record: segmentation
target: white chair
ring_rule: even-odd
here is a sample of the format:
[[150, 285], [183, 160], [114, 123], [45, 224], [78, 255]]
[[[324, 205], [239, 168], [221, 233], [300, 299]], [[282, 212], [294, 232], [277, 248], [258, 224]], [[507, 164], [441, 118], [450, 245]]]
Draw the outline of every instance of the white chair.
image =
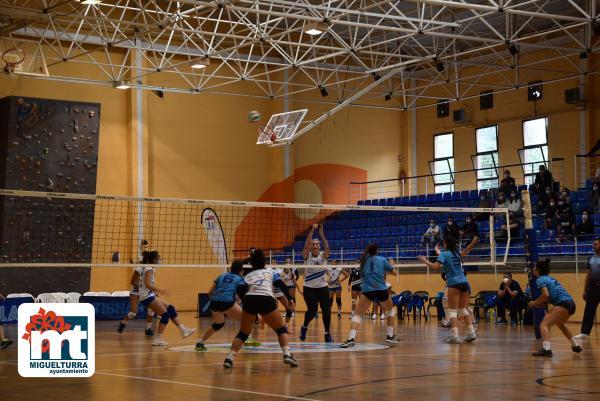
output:
[[112, 293], [112, 296], [125, 297], [123, 296], [128, 297], [130, 293], [128, 292], [130, 291], [116, 291]]
[[22, 294], [18, 293], [11, 293], [13, 294], [9, 294], [5, 297], [8, 298], [18, 298], [22, 297]]
[[86, 292], [82, 295], [85, 296], [97, 296], [97, 292], [88, 291], [90, 292]]
[[62, 292], [55, 292], [53, 294], [56, 299], [56, 302], [59, 303], [65, 303], [67, 299], [67, 294]]
[[112, 294], [108, 292], [98, 292], [97, 291], [96, 296], [111, 296]]
[[37, 300], [38, 303], [56, 303], [58, 302], [57, 299], [53, 293], [43, 293], [38, 295]]
[[76, 292], [71, 292], [66, 294], [67, 297], [66, 300], [67, 303], [78, 303], [81, 296], [81, 294]]
[[29, 297], [34, 299], [35, 301], [36, 297], [35, 298], [32, 294], [26, 293], [20, 293], [22, 294], [18, 294], [22, 297]]

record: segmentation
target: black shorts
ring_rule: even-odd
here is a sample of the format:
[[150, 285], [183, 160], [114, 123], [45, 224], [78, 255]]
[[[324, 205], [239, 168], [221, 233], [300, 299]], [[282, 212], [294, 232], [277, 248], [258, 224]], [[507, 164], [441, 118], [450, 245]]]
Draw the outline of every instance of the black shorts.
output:
[[246, 295], [243, 299], [243, 305], [242, 307], [243, 311], [253, 315], [265, 315], [277, 310], [277, 302], [275, 298], [269, 296], [259, 295]]
[[465, 292], [470, 293], [471, 290], [470, 287], [469, 283], [457, 283], [459, 284], [449, 285], [448, 284], [448, 288], [452, 288], [457, 290], [461, 292]]
[[379, 290], [375, 291], [363, 292], [362, 295], [366, 296], [370, 301], [374, 301], [380, 303], [387, 301], [389, 298], [389, 291], [387, 290]]
[[352, 285], [351, 290], [351, 291], [356, 292], [361, 292], [361, 284], [354, 284], [356, 285]]
[[572, 315], [575, 313], [576, 309], [576, 305], [574, 301], [572, 300], [567, 300], [556, 304], [555, 306], [559, 306], [567, 310], [570, 315]]
[[234, 306], [235, 302], [214, 301], [210, 301], [210, 309], [215, 312], [224, 312], [228, 310], [232, 307]]

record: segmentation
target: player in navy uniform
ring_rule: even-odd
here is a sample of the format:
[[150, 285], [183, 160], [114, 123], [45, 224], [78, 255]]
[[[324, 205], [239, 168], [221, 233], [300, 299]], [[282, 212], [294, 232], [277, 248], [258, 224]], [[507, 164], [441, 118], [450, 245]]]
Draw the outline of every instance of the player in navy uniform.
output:
[[389, 290], [386, 284], [386, 273], [396, 275], [396, 272], [388, 260], [378, 255], [378, 246], [375, 244], [369, 244], [366, 249], [361, 260], [360, 274], [362, 278], [362, 292], [356, 307], [356, 312], [352, 319], [351, 329], [348, 336], [348, 339], [341, 344], [341, 348], [349, 348], [355, 346], [355, 341], [356, 333], [362, 322], [362, 317], [369, 307], [372, 302], [378, 302], [386, 313], [387, 317], [387, 323], [386, 342], [393, 344], [397, 344], [400, 340], [394, 333], [396, 323], [394, 306], [390, 296]]
[[254, 323], [259, 315], [276, 333], [284, 355], [283, 362], [292, 367], [297, 367], [298, 363], [290, 352], [287, 333], [287, 328], [277, 308], [277, 304], [274, 294], [274, 287], [278, 287], [286, 297], [291, 300], [287, 287], [278, 275], [269, 269], [265, 269], [266, 263], [263, 251], [257, 248], [249, 260], [253, 268], [244, 276], [244, 282], [237, 287], [238, 294], [242, 297], [243, 309], [240, 330], [232, 343], [231, 348], [223, 364], [225, 368], [233, 368], [235, 355], [239, 352], [250, 333]]
[[551, 311], [547, 313], [540, 325], [540, 331], [542, 338], [543, 344], [542, 348], [531, 355], [535, 356], [552, 357], [552, 353], [550, 341], [550, 328], [555, 324], [570, 342], [573, 352], [580, 353], [582, 349], [568, 327], [565, 324], [575, 312], [576, 306], [573, 299], [557, 280], [549, 276], [550, 268], [550, 259], [543, 261], [538, 261], [533, 272], [537, 277], [536, 282], [541, 294], [537, 299], [529, 302], [529, 308], [535, 308], [544, 306], [548, 303], [554, 305]]
[[[303, 324], [300, 333], [300, 340], [305, 341], [309, 324], [315, 317], [320, 306], [322, 313], [322, 318], [324, 329], [325, 342], [329, 343], [333, 343], [334, 341], [330, 333], [331, 309], [329, 303], [329, 293], [327, 281], [327, 260], [330, 255], [330, 250], [329, 245], [323, 231], [323, 226], [314, 223], [307, 237], [303, 251], [303, 257], [306, 265], [311, 266], [304, 269], [304, 276], [303, 295], [307, 308]], [[321, 240], [313, 239], [313, 233], [317, 229]], [[321, 251], [321, 242], [323, 245], [323, 251]]]
[[159, 322], [157, 333], [152, 344], [155, 346], [164, 346], [169, 344], [163, 340], [162, 335], [170, 319], [174, 322], [180, 331], [182, 338], [186, 338], [195, 332], [195, 328], [192, 329], [188, 328], [179, 321], [177, 312], [174, 306], [157, 296], [157, 294], [167, 294], [167, 292], [155, 286], [155, 271], [153, 265], [160, 263], [160, 254], [156, 251], [149, 251], [144, 255], [143, 262], [145, 266], [140, 267], [140, 272], [134, 272], [134, 280], [138, 275], [140, 284], [139, 289], [139, 294], [140, 302], [146, 307], [153, 310], [161, 318]]
[[435, 252], [439, 255], [436, 261], [432, 263], [424, 256], [418, 256], [418, 260], [435, 270], [442, 268], [447, 277], [448, 297], [448, 315], [451, 325], [451, 336], [446, 339], [445, 342], [456, 344], [461, 342], [458, 337], [458, 318], [464, 318], [467, 328], [467, 334], [463, 341], [471, 342], [476, 340], [476, 334], [473, 323], [474, 323], [468, 309], [470, 288], [462, 266], [462, 258], [470, 253], [473, 248], [478, 242], [478, 238], [474, 237], [470, 244], [460, 253], [457, 250], [457, 246], [458, 238], [451, 236], [444, 238], [444, 250], [439, 250], [439, 243], [435, 248]]
[[232, 264], [229, 272], [224, 273], [217, 277], [209, 290], [210, 300], [210, 307], [213, 318], [213, 323], [211, 327], [196, 344], [195, 351], [206, 351], [205, 343], [213, 334], [221, 329], [225, 323], [225, 316], [236, 321], [241, 321], [242, 309], [236, 302], [236, 290], [239, 285], [243, 283], [243, 263], [237, 259]]
[[[338, 310], [338, 319], [341, 319], [342, 301], [341, 297], [342, 291], [342, 283], [349, 277], [348, 273], [341, 268], [332, 266], [328, 270], [328, 282], [329, 292], [330, 308], [332, 308], [334, 299], [335, 297]], [[336, 264], [335, 261], [332, 261], [332, 265]]]
[[[351, 291], [352, 304], [351, 308], [351, 314], [350, 319], [354, 316], [357, 303], [361, 293], [361, 286], [362, 280], [360, 274], [360, 268], [351, 268], [350, 270], [349, 283], [348, 290]], [[360, 266], [360, 259], [357, 259], [357, 261]]]

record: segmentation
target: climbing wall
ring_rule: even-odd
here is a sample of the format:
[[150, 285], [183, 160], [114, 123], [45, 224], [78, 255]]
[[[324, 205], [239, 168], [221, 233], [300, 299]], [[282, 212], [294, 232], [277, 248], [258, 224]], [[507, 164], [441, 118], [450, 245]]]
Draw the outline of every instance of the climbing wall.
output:
[[[17, 97], [0, 98], [0, 188], [48, 192], [84, 193], [94, 194], [96, 187], [100, 110], [100, 104]], [[0, 257], [2, 263], [74, 263], [91, 261], [94, 208], [94, 202], [80, 200], [12, 197], [0, 197]], [[0, 293], [27, 292], [36, 295], [42, 292], [71, 291], [84, 292], [89, 290], [89, 268], [7, 268], [0, 265]]]

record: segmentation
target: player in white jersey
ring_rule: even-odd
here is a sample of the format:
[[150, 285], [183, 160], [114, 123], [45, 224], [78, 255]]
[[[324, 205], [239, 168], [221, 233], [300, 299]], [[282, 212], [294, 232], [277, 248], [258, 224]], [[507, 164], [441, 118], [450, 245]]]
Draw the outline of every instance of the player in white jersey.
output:
[[[134, 319], [138, 312], [139, 304], [139, 278], [134, 281], [135, 270], [131, 277], [131, 285], [132, 285], [129, 296], [130, 306], [128, 313], [127, 313], [119, 324], [117, 331], [121, 334], [130, 320]], [[148, 336], [153, 336], [152, 323], [153, 323], [154, 313], [152, 310], [147, 310], [145, 333]], [[149, 249], [148, 241], [143, 239], [140, 244], [140, 249], [142, 257]], [[138, 278], [139, 276], [139, 270], [138, 272]]]
[[266, 261], [262, 250], [256, 249], [250, 259], [252, 267], [251, 271], [246, 273], [243, 284], [238, 285], [238, 295], [242, 296], [243, 309], [240, 330], [233, 342], [230, 350], [223, 364], [225, 368], [233, 368], [235, 355], [239, 352], [250, 333], [258, 315], [276, 332], [281, 347], [284, 354], [283, 362], [292, 367], [297, 367], [298, 363], [290, 352], [286, 326], [277, 308], [277, 303], [273, 294], [275, 287], [279, 288], [289, 301], [291, 299], [286, 286], [279, 276], [270, 269], [265, 269]]
[[[300, 340], [305, 341], [309, 324], [315, 317], [320, 306], [322, 313], [322, 320], [324, 325], [325, 337], [325, 342], [329, 343], [333, 343], [334, 341], [330, 333], [331, 310], [329, 302], [329, 293], [327, 281], [327, 260], [330, 255], [330, 250], [329, 245], [325, 237], [322, 225], [314, 224], [308, 234], [303, 251], [303, 257], [306, 265], [312, 266], [304, 269], [304, 276], [303, 295], [307, 308], [300, 334]], [[313, 238], [314, 231], [318, 229], [320, 240]], [[323, 251], [321, 251], [321, 241], [323, 244]]]
[[179, 328], [182, 338], [186, 338], [195, 332], [195, 328], [192, 329], [188, 328], [179, 321], [177, 312], [174, 306], [159, 298], [157, 294], [166, 294], [166, 291], [160, 289], [155, 286], [155, 271], [153, 265], [160, 263], [160, 254], [156, 251], [149, 251], [144, 256], [143, 263], [146, 265], [141, 267], [139, 271], [134, 272], [134, 278], [138, 275], [140, 284], [139, 289], [139, 298], [141, 303], [148, 308], [153, 310], [160, 317], [157, 333], [152, 345], [157, 346], [163, 346], [169, 344], [163, 340], [162, 335], [170, 319]]
[[[285, 296], [281, 290], [276, 287], [274, 289], [274, 295], [277, 299], [284, 307], [286, 311], [285, 320], [286, 324], [289, 323], [294, 312], [295, 308], [294, 300], [290, 296], [290, 300]], [[270, 269], [281, 278], [282, 271], [283, 270], [274, 266], [270, 268]], [[277, 263], [273, 259], [272, 264], [274, 265]], [[262, 323], [264, 326], [264, 321]]]
[[[338, 310], [337, 316], [340, 320], [341, 318], [342, 300], [341, 296], [342, 292], [342, 287], [341, 283], [348, 279], [349, 274], [341, 268], [335, 267], [330, 267], [328, 270], [328, 282], [329, 294], [330, 308], [332, 308], [334, 299], [335, 297]], [[338, 264], [334, 259], [332, 265]]]

